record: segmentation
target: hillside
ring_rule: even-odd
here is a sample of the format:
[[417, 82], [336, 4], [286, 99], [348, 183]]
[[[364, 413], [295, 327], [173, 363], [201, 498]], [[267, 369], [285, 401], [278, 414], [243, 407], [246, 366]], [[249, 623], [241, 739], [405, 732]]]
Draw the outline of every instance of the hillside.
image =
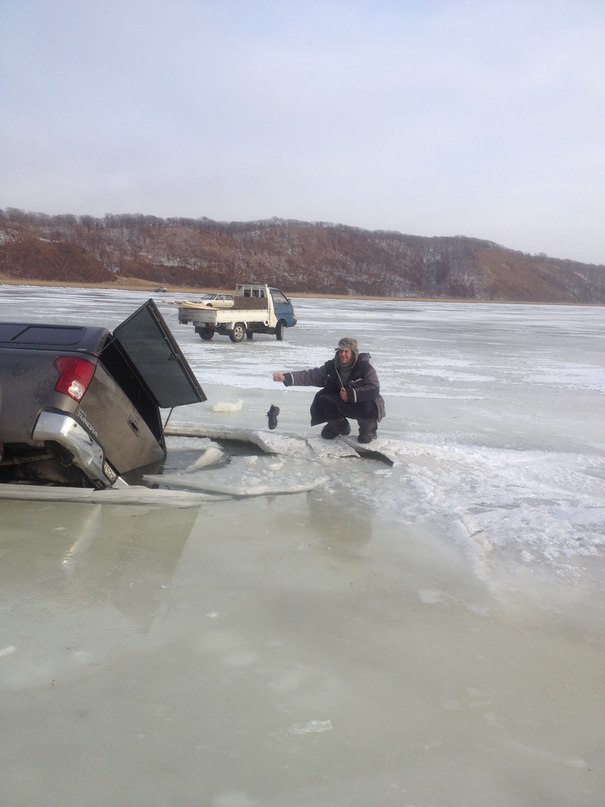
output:
[[370, 231], [339, 225], [273, 219], [264, 221], [224, 223], [205, 219], [165, 219], [141, 215], [107, 215], [103, 218], [70, 215], [50, 216], [11, 209], [0, 211], [0, 274], [14, 279], [84, 283], [104, 283], [127, 277], [144, 279], [173, 287], [232, 288], [239, 281], [256, 280], [276, 285], [290, 293], [452, 298], [475, 300], [605, 304], [605, 267], [517, 252], [487, 241], [460, 236], [428, 238], [384, 231]]

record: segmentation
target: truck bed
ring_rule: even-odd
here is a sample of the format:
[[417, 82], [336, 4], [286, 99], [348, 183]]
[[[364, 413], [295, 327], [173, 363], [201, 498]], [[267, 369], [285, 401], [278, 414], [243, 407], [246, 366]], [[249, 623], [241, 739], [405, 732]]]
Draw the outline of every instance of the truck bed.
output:
[[231, 308], [211, 308], [207, 306], [199, 306], [195, 304], [183, 303], [178, 306], [180, 323], [209, 324], [223, 324], [241, 321], [266, 321], [269, 317], [269, 308], [266, 299], [262, 298], [236, 297]]

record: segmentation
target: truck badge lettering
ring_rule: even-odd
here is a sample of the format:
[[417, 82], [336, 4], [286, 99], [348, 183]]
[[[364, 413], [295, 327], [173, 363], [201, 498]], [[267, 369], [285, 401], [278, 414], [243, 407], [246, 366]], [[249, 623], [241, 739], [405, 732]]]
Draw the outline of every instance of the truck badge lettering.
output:
[[84, 413], [79, 408], [77, 411], [77, 416], [82, 422], [87, 429], [95, 438], [99, 436], [95, 428], [91, 424]]

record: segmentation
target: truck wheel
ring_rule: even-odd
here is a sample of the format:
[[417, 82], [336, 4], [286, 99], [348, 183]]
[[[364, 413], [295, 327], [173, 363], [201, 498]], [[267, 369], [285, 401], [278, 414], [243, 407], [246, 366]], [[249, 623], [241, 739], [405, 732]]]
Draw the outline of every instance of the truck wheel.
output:
[[281, 319], [277, 324], [275, 328], [275, 333], [277, 341], [282, 341], [284, 337], [285, 324]]
[[198, 331], [200, 338], [205, 341], [211, 341], [214, 335], [214, 330], [208, 328]]
[[240, 322], [236, 322], [234, 326], [229, 335], [232, 342], [241, 342], [244, 338], [246, 331], [244, 324]]

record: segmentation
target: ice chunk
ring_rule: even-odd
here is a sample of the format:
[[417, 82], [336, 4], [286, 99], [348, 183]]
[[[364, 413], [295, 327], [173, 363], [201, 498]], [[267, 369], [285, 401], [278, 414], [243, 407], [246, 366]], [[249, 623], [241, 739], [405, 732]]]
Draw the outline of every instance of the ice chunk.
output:
[[149, 482], [162, 484], [168, 486], [172, 489], [181, 489], [200, 491], [210, 493], [241, 497], [287, 494], [307, 492], [316, 488], [325, 481], [324, 477], [313, 478], [305, 481], [287, 480], [283, 482], [253, 478], [246, 480], [221, 481], [210, 478], [207, 474], [199, 475], [190, 473], [184, 474], [145, 475], [144, 479]]
[[188, 507], [199, 506], [203, 501], [214, 500], [218, 498], [225, 498], [197, 491], [193, 493], [188, 491], [152, 489], [144, 486], [132, 486], [122, 489], [114, 489], [98, 490], [70, 487], [52, 487], [24, 484], [0, 484], [0, 499], [36, 501], [88, 502], [94, 504], [133, 505], [152, 505], [178, 507]]
[[201, 468], [222, 463], [225, 459], [225, 453], [217, 446], [210, 446], [201, 454], [199, 458], [186, 468], [185, 467], [184, 472], [190, 472], [198, 470]]
[[292, 735], [302, 735], [314, 733], [320, 733], [333, 730], [333, 726], [330, 720], [310, 720], [303, 723], [294, 723], [288, 727], [288, 733]]
[[212, 406], [212, 410], [215, 412], [237, 412], [242, 410], [243, 405], [243, 401], [239, 399], [234, 402], [218, 402]]

